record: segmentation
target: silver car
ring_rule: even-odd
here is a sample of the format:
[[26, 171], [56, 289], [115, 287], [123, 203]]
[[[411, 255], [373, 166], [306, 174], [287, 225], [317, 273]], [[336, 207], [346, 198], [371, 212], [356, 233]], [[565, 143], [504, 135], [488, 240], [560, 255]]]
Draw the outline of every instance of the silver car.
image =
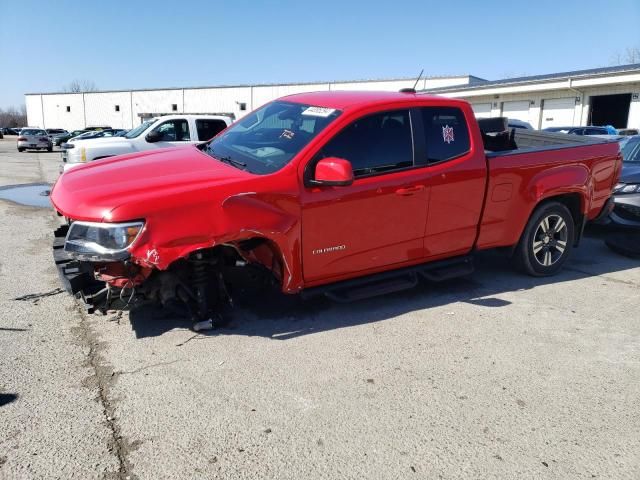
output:
[[20, 134], [17, 139], [17, 149], [20, 153], [28, 149], [45, 149], [50, 152], [53, 150], [52, 140], [44, 129], [32, 128], [23, 128], [20, 132]]

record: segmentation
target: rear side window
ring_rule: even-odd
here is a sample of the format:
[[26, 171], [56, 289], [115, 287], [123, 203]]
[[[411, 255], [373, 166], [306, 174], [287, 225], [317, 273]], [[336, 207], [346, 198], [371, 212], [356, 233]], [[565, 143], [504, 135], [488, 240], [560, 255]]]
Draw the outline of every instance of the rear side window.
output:
[[324, 146], [321, 152], [321, 157], [336, 157], [343, 158], [351, 162], [355, 177], [381, 172], [390, 171], [413, 166], [413, 144], [409, 110], [397, 110], [370, 115], [357, 120], [345, 128]]
[[429, 164], [453, 159], [469, 152], [470, 148], [469, 134], [467, 124], [463, 113], [460, 109], [453, 107], [423, 107], [421, 109], [426, 145], [426, 150]]
[[196, 124], [197, 132], [199, 140], [206, 141], [211, 139], [221, 131], [225, 129], [227, 125], [223, 120], [207, 119], [197, 119]]

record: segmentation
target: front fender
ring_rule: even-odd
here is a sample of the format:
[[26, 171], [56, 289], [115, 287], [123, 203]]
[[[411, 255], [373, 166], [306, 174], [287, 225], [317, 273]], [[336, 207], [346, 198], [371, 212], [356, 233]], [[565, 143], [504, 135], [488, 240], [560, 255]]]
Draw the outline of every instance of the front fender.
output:
[[[284, 291], [291, 292], [299, 290], [302, 285], [300, 258], [300, 245], [299, 202], [296, 196], [291, 194], [245, 192], [232, 195], [219, 202], [210, 200], [162, 211], [155, 212], [146, 219], [145, 228], [131, 249], [132, 258], [137, 264], [164, 270], [177, 260], [188, 257], [194, 251], [226, 244], [236, 245], [242, 241], [257, 237], [266, 239], [277, 248], [279, 259], [282, 263], [282, 286]], [[178, 201], [175, 205], [186, 205]]]

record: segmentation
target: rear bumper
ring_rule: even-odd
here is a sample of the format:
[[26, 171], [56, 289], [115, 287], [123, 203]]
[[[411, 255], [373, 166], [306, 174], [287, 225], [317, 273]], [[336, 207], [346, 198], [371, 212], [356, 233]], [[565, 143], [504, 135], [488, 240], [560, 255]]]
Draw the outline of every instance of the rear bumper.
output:
[[64, 244], [66, 235], [69, 227], [64, 224], [54, 231], [54, 239], [52, 248], [54, 261], [56, 265], [60, 280], [66, 291], [82, 301], [88, 313], [93, 313], [106, 297], [107, 291], [105, 283], [95, 279], [94, 274], [94, 264], [90, 262], [86, 262], [78, 261], [64, 250]]

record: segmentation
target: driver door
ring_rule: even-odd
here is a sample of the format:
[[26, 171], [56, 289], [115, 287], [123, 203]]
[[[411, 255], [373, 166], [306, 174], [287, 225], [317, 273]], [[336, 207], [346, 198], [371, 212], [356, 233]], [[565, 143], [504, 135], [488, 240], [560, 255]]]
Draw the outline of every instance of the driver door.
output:
[[354, 183], [348, 186], [309, 186], [302, 191], [302, 251], [304, 280], [306, 284], [324, 283], [393, 265], [399, 266], [422, 258], [428, 208], [429, 193], [425, 169], [414, 168], [413, 138], [409, 109], [382, 112], [360, 118], [341, 131], [324, 146], [308, 168], [314, 168], [313, 162], [323, 157], [336, 157], [349, 160], [354, 172]]

